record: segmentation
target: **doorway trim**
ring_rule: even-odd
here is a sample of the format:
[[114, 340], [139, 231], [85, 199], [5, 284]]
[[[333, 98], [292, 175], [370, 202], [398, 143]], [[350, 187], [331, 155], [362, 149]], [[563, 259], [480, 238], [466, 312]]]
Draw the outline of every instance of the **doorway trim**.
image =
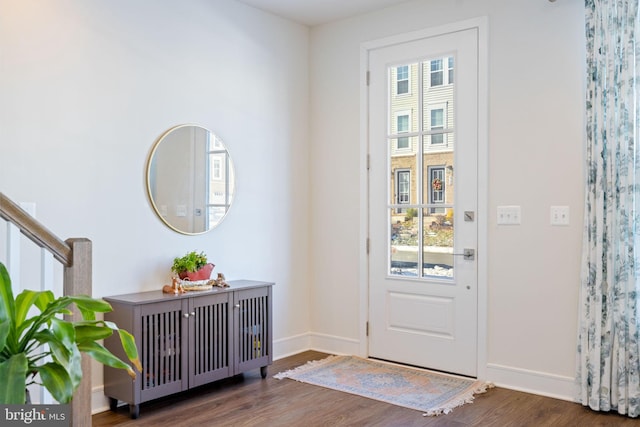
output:
[[360, 197], [359, 292], [359, 355], [367, 358], [369, 354], [367, 328], [369, 316], [368, 238], [369, 234], [369, 182], [368, 171], [369, 121], [368, 60], [370, 51], [381, 48], [447, 33], [477, 28], [478, 34], [478, 193], [477, 219], [478, 231], [477, 264], [478, 283], [477, 332], [477, 378], [486, 378], [487, 371], [488, 259], [488, 113], [488, 17], [478, 17], [471, 19], [365, 42], [360, 45], [360, 191]]

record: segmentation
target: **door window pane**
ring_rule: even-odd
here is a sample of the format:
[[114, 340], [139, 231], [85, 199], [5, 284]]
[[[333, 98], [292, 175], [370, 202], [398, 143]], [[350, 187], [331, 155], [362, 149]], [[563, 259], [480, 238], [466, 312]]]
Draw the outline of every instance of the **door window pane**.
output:
[[418, 246], [419, 224], [418, 217], [414, 216], [417, 210], [406, 209], [408, 210], [400, 215], [392, 210], [390, 216], [391, 221], [390, 228], [390, 273], [394, 275], [408, 276], [413, 277], [418, 276], [418, 265], [419, 259]]
[[[412, 153], [405, 150], [401, 151], [395, 151], [391, 150], [392, 155], [389, 164], [389, 174], [391, 177], [389, 189], [389, 204], [394, 205], [399, 205], [394, 209], [399, 213], [404, 211], [405, 206], [398, 206], [411, 203], [417, 199], [418, 195], [416, 178], [417, 174], [417, 156], [415, 152]], [[414, 146], [416, 137], [409, 138], [409, 146]], [[396, 146], [398, 142], [392, 139], [390, 142], [392, 149]]]
[[423, 276], [428, 277], [449, 278], [453, 278], [453, 238], [454, 234], [453, 223], [453, 209], [448, 209], [444, 215], [438, 214], [427, 214], [423, 222], [424, 226], [423, 231], [424, 240], [423, 249]]

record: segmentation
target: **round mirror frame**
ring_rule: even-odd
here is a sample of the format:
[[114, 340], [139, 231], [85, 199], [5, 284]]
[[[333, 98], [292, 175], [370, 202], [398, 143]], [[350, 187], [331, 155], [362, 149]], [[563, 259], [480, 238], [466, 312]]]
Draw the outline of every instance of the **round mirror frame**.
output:
[[[168, 129], [154, 142], [147, 161], [146, 174], [147, 195], [154, 211], [160, 220], [171, 229], [184, 235], [199, 235], [210, 231], [224, 220], [232, 204], [235, 191], [235, 173], [232, 160], [225, 145], [217, 135], [205, 127], [195, 124], [181, 124]], [[159, 187], [165, 184], [170, 188], [164, 188], [165, 197], [158, 197]], [[204, 152], [204, 156], [197, 155]]]

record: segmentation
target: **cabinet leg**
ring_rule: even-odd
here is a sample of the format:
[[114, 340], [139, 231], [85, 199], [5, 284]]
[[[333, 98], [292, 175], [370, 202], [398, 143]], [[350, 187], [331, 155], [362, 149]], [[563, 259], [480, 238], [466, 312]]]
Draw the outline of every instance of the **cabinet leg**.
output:
[[118, 399], [117, 399], [110, 397], [109, 398], [109, 406], [110, 410], [115, 412], [117, 409]]
[[267, 373], [268, 367], [266, 366], [264, 366], [260, 368], [261, 377], [264, 379], [267, 377]]
[[139, 416], [139, 404], [129, 404], [129, 410], [131, 419], [137, 419]]

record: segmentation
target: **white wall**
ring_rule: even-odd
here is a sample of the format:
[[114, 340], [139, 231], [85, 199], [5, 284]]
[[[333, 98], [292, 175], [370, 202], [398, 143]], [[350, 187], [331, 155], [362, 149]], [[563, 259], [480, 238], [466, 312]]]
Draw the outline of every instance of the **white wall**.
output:
[[[361, 81], [359, 50], [362, 42], [482, 16], [488, 17], [489, 93], [488, 238], [487, 311], [486, 325], [479, 325], [488, 336], [480, 352], [486, 354], [488, 363], [479, 368], [486, 378], [502, 385], [570, 399], [574, 372], [583, 200], [583, 149], [584, 13], [581, 1], [513, 0], [416, 0], [363, 16], [311, 29], [311, 182], [314, 189], [311, 198], [311, 247], [313, 288], [311, 329], [316, 337], [317, 346], [332, 351], [363, 349], [360, 305], [363, 274], [354, 266], [361, 265], [362, 241], [358, 226], [367, 216], [361, 208], [361, 181], [364, 173], [360, 131], [360, 94]], [[521, 205], [523, 223], [519, 226], [496, 226], [497, 205]], [[570, 205], [571, 226], [553, 228], [549, 223], [550, 205]]]
[[[305, 334], [309, 329], [308, 302], [308, 29], [230, 0], [135, 0], [0, 0], [0, 190], [15, 201], [36, 202], [38, 218], [60, 237], [87, 237], [93, 241], [93, 285], [95, 297], [157, 289], [168, 283], [172, 259], [192, 250], [204, 251], [229, 280], [241, 278], [274, 281], [274, 339]], [[153, 143], [168, 128], [189, 121], [205, 126], [222, 138], [234, 159], [237, 181], [236, 200], [224, 222], [210, 233], [194, 237], [177, 234], [162, 224], [148, 203], [145, 184], [145, 164]], [[93, 388], [102, 385], [102, 370], [94, 367]]]

